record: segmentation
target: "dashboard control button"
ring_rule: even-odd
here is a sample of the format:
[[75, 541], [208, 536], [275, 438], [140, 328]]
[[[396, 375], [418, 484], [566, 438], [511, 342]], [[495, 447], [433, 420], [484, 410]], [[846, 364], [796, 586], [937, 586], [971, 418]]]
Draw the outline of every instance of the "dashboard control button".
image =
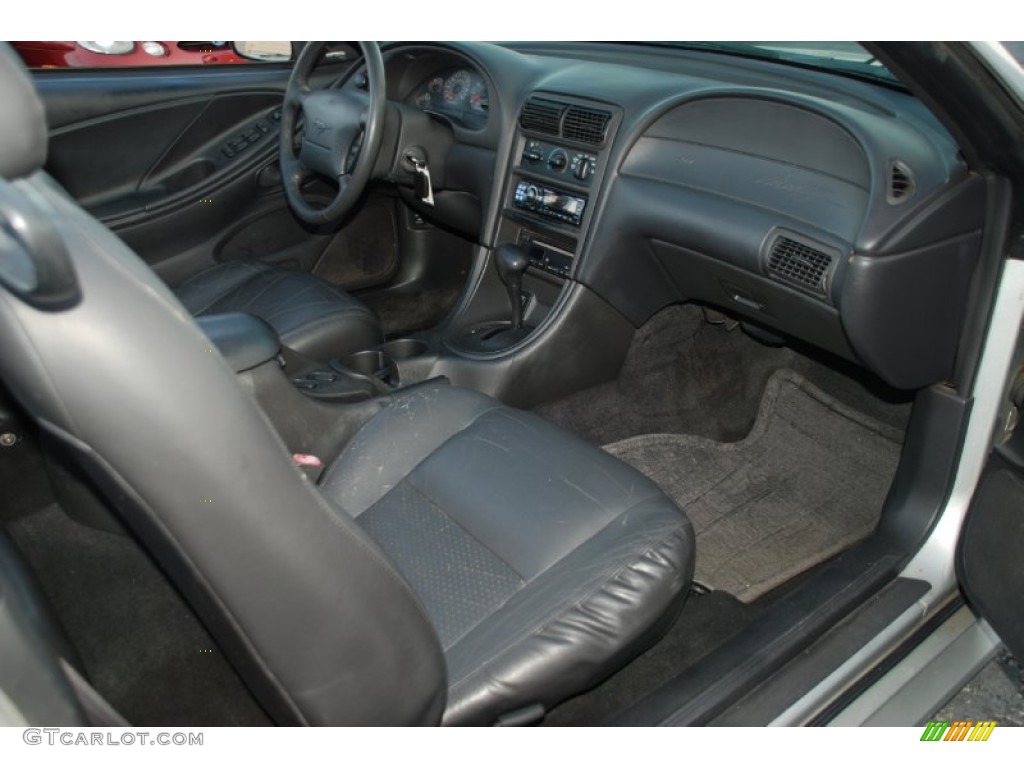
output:
[[537, 142], [529, 142], [523, 152], [523, 161], [533, 164], [543, 160], [543, 148], [541, 144]]

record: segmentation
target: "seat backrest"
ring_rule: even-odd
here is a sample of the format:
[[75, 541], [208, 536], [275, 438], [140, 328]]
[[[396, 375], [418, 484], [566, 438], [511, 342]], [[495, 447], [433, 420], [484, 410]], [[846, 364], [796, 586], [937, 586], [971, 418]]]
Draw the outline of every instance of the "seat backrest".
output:
[[27, 73], [5, 45], [0, 56], [0, 226], [0, 377], [41, 427], [64, 444], [132, 530], [167, 571], [271, 715], [282, 724], [436, 723], [441, 719], [446, 693], [444, 658], [437, 638], [415, 595], [378, 548], [344, 512], [333, 507], [301, 473], [263, 415], [190, 316], [152, 271], [111, 232], [86, 213], [42, 172], [46, 131], [42, 109]]

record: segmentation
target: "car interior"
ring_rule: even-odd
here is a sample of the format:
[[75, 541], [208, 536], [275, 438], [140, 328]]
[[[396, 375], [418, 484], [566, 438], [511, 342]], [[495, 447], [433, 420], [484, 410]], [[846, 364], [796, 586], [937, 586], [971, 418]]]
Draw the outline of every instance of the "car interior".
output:
[[[810, 57], [696, 45], [601, 43], [322, 43], [296, 44], [294, 61], [206, 68], [26, 71], [8, 48], [0, 56], [0, 215], [4, 222], [0, 271], [0, 544], [10, 611], [22, 611], [24, 665], [41, 670], [32, 704], [59, 722], [148, 725], [547, 725], [753, 724], [766, 721], [823, 678], [837, 626], [848, 645], [918, 600], [928, 585], [899, 574], [941, 511], [969, 410], [969, 393], [1005, 231], [1010, 186], [893, 74], [909, 63], [883, 48], [827, 68]], [[775, 675], [800, 663], [799, 685], [772, 684]]]

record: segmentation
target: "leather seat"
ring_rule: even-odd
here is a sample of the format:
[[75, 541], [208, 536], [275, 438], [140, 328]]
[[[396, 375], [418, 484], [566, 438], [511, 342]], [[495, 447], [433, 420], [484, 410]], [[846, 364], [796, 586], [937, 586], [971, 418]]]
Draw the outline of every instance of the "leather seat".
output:
[[0, 212], [13, 234], [2, 244], [10, 257], [0, 261], [0, 378], [42, 429], [61, 444], [176, 584], [269, 713], [280, 724], [487, 724], [532, 716], [599, 682], [653, 642], [682, 606], [692, 574], [694, 537], [688, 519], [656, 485], [619, 460], [536, 417], [477, 393], [432, 382], [400, 393], [355, 435], [316, 486], [295, 466], [287, 448], [222, 358], [207, 353], [210, 343], [175, 296], [132, 251], [84, 211], [40, 170], [46, 153], [42, 109], [24, 72], [5, 49], [0, 52]]
[[327, 472], [320, 489], [367, 532], [413, 588], [441, 641], [448, 673], [448, 698], [444, 722], [486, 724], [505, 714], [538, 704], [544, 709], [595, 684], [654, 639], [675, 614], [692, 577], [693, 535], [689, 522], [655, 484], [629, 466], [539, 418], [468, 390], [435, 385], [400, 396], [361, 430]]
[[277, 332], [284, 345], [316, 360], [324, 360], [374, 347], [383, 341], [383, 333], [378, 319], [368, 308], [347, 293], [309, 273], [256, 262], [229, 262], [213, 266], [193, 276], [174, 289], [178, 298], [194, 316], [235, 312], [246, 312], [262, 318]]

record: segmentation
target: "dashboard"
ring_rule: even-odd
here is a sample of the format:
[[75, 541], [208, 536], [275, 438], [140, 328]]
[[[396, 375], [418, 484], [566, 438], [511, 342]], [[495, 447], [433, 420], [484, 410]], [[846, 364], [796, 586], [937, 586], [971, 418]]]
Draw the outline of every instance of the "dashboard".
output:
[[415, 87], [406, 102], [422, 110], [448, 119], [465, 128], [478, 129], [486, 125], [489, 108], [488, 88], [482, 76], [472, 68], [460, 67], [450, 67], [432, 73]]
[[442, 119], [451, 126], [452, 145], [434, 165], [436, 206], [416, 210], [444, 225], [447, 210], [479, 210], [476, 238], [488, 249], [510, 240], [527, 245], [537, 257], [532, 264], [568, 291], [590, 291], [637, 328], [664, 306], [688, 300], [718, 307], [755, 325], [813, 345], [868, 368], [892, 386], [913, 390], [950, 377], [972, 276], [979, 257], [986, 197], [982, 180], [967, 167], [953, 138], [919, 100], [902, 90], [829, 73], [703, 52], [664, 52], [645, 46], [575, 43], [454, 43], [398, 48], [388, 72], [402, 81], [395, 95], [408, 107]]

